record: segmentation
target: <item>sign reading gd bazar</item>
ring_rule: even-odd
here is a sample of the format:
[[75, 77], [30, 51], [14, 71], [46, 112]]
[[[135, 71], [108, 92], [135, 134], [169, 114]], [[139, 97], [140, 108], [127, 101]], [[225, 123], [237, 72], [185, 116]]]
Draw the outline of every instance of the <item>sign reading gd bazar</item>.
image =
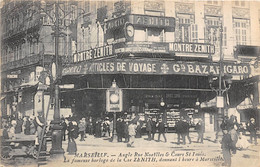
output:
[[[74, 64], [63, 68], [62, 75], [71, 75], [94, 74], [115, 74], [119, 73], [126, 74], [164, 74], [166, 75], [171, 74], [194, 75], [203, 75], [205, 76], [210, 74], [217, 75], [219, 74], [219, 63], [209, 63], [189, 62], [167, 61], [159, 61], [161, 62], [153, 61], [149, 61], [141, 60], [143, 61], [133, 60], [117, 60], [115, 61], [104, 61], [86, 62], [82, 62], [78, 64]], [[224, 63], [223, 70], [225, 74], [240, 75], [249, 75], [251, 72], [250, 68], [248, 64], [238, 64]]]

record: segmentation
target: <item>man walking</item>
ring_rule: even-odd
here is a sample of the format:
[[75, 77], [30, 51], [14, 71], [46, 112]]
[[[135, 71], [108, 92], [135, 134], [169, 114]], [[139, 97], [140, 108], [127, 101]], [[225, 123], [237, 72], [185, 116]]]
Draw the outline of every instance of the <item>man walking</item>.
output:
[[162, 122], [162, 119], [159, 119], [158, 128], [159, 135], [158, 136], [158, 142], [160, 142], [160, 135], [162, 134], [164, 138], [165, 142], [167, 142], [167, 140], [165, 134], [165, 123]]
[[222, 165], [230, 167], [231, 165], [231, 151], [233, 148], [231, 136], [228, 132], [228, 130], [224, 128], [223, 130], [222, 128], [223, 132], [223, 136], [221, 144], [222, 151], [224, 160], [224, 164]]
[[252, 118], [250, 119], [250, 123], [247, 124], [247, 128], [250, 133], [250, 143], [253, 143], [253, 138], [254, 140], [255, 145], [257, 145], [256, 128], [256, 125], [255, 120], [256, 119]]
[[182, 141], [185, 146], [186, 141], [185, 143], [184, 127], [184, 125], [183, 118], [182, 118], [176, 123], [175, 128], [176, 132], [178, 136], [178, 140], [177, 143], [179, 146], [180, 142], [180, 135], [182, 137]]
[[200, 143], [198, 142], [203, 143], [204, 129], [204, 124], [202, 120], [200, 119], [196, 125], [196, 129], [198, 134], [197, 143]]

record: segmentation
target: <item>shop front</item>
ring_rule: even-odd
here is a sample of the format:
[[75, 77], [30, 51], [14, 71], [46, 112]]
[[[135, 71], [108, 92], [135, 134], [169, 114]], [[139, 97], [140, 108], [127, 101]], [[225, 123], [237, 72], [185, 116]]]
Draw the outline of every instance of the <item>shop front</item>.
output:
[[[107, 113], [106, 108], [106, 91], [111, 85], [114, 79], [119, 87], [123, 90], [123, 111], [117, 115], [120, 116], [130, 117], [133, 115], [138, 115], [144, 120], [148, 117], [161, 118], [167, 123], [169, 128], [173, 128], [175, 124], [181, 117], [190, 120], [191, 125], [195, 125], [200, 117], [208, 124], [209, 131], [216, 130], [216, 119], [217, 108], [211, 111], [199, 108], [201, 103], [213, 99], [217, 94], [210, 88], [208, 79], [209, 75], [219, 75], [219, 68], [217, 63], [195, 62], [186, 62], [155, 59], [127, 59], [118, 59], [87, 61], [78, 63], [65, 67], [62, 72], [63, 76], [63, 82], [69, 84], [74, 83], [76, 88], [69, 90], [62, 90], [61, 101], [63, 106], [75, 106], [75, 114], [79, 116], [103, 117], [110, 116], [111, 113]], [[244, 76], [251, 72], [247, 64], [237, 64], [225, 63], [223, 67], [225, 74], [239, 75]]]

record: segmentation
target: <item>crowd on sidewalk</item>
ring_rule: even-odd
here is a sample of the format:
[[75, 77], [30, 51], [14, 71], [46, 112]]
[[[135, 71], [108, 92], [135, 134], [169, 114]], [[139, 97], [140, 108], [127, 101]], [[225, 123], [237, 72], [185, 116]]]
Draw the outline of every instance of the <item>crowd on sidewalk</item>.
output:
[[[161, 143], [161, 136], [163, 136], [165, 142], [167, 142], [166, 134], [167, 124], [161, 119], [156, 120], [156, 118], [148, 117], [147, 120], [142, 120], [137, 116], [131, 119], [127, 119], [122, 117], [117, 118], [115, 130], [117, 135], [117, 142], [123, 142], [127, 143], [127, 147], [134, 147], [135, 138], [141, 138], [145, 135], [144, 139], [148, 141], [154, 140]], [[86, 137], [86, 133], [93, 136], [97, 138], [102, 138], [111, 139], [113, 134], [114, 123], [112, 118], [106, 117], [102, 119], [100, 118], [94, 119], [90, 117], [88, 118], [83, 118], [79, 120], [72, 117], [62, 118], [62, 124], [63, 128], [62, 132], [64, 141], [66, 138], [66, 133], [69, 141], [73, 147], [77, 147], [74, 139], [79, 137], [79, 141], [81, 142], [85, 141]], [[225, 117], [220, 127], [221, 127], [222, 131], [227, 130], [227, 134], [231, 135], [232, 143], [233, 147], [239, 149], [243, 149], [248, 148], [249, 144], [245, 136], [245, 132], [248, 131], [250, 132], [250, 143], [254, 139], [255, 144], [257, 144], [256, 135], [256, 126], [253, 118], [247, 123], [245, 127], [238, 123], [235, 116], [229, 117], [231, 118]], [[204, 140], [205, 125], [202, 119], [199, 120], [195, 127], [197, 134], [196, 140], [192, 142], [190, 135], [190, 126], [189, 119], [183, 117], [176, 123], [175, 128], [177, 135], [177, 144], [181, 144], [185, 145], [194, 142], [203, 144]], [[73, 148], [71, 152], [76, 152], [77, 148]], [[68, 146], [68, 152], [70, 150]], [[188, 140], [188, 143], [185, 142]]]

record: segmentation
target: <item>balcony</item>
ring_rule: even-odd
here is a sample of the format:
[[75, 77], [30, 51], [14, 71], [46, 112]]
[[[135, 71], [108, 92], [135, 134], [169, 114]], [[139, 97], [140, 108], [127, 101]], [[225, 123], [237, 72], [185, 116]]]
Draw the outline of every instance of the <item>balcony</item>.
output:
[[22, 59], [14, 61], [12, 61], [2, 65], [2, 71], [6, 71], [19, 68], [26, 66], [32, 65], [34, 64], [38, 64], [42, 59], [42, 55], [40, 54], [32, 56], [29, 57], [26, 57]]

